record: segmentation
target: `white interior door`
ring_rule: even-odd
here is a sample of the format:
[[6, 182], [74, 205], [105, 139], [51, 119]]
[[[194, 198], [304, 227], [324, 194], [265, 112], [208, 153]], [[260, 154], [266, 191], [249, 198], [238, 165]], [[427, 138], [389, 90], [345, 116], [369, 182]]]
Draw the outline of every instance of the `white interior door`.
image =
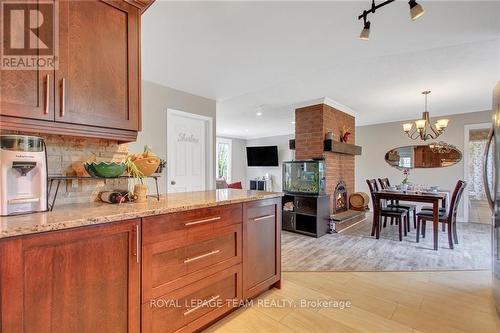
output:
[[167, 192], [174, 192], [201, 191], [206, 189], [206, 174], [207, 166], [210, 162], [208, 159], [207, 148], [209, 121], [204, 117], [178, 111], [168, 110], [167, 121]]

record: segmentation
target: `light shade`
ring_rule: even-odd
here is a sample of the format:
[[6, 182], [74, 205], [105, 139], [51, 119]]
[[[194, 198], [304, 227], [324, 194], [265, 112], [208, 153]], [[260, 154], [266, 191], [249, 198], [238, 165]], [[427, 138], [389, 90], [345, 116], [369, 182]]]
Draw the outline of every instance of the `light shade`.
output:
[[403, 130], [406, 132], [410, 132], [413, 126], [413, 124], [411, 123], [404, 123], [403, 126]]
[[417, 19], [423, 15], [425, 11], [424, 11], [423, 7], [414, 0], [410, 0], [409, 2], [410, 10], [410, 15], [412, 20], [416, 20]]
[[437, 124], [440, 129], [444, 129], [448, 126], [449, 120], [447, 119], [439, 119], [437, 122]]
[[424, 129], [426, 124], [426, 120], [424, 119], [419, 119], [421, 120], [416, 120], [415, 122], [416, 128], [420, 130], [420, 129]]
[[359, 38], [363, 40], [369, 40], [370, 28], [370, 23], [369, 21], [364, 24], [364, 27], [360, 34]]

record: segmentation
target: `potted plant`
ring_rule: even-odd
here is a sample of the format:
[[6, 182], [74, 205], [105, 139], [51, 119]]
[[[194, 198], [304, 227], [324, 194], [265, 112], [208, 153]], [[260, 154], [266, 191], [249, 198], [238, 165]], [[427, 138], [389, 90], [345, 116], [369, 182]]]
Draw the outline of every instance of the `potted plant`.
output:
[[[142, 183], [142, 179], [144, 178], [144, 174], [138, 169], [136, 165], [133, 161], [129, 155], [126, 160], [125, 164], [127, 165], [128, 174], [132, 179], [132, 184], [129, 184], [129, 197], [135, 199], [134, 201], [138, 203], [147, 202], [147, 195], [148, 189], [147, 185]], [[133, 185], [133, 190], [131, 191], [130, 189]]]
[[401, 182], [401, 187], [403, 191], [406, 191], [408, 188], [409, 183], [409, 179], [410, 169], [408, 168], [403, 168], [403, 175], [404, 177], [402, 181]]

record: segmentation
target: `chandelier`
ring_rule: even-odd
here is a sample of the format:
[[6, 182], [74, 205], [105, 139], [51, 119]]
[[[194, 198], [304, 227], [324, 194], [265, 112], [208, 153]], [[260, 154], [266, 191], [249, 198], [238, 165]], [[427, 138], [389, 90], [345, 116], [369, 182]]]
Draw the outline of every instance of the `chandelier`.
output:
[[404, 132], [408, 135], [408, 137], [414, 140], [419, 138], [424, 141], [431, 139], [435, 139], [441, 135], [445, 130], [448, 125], [449, 121], [448, 119], [439, 119], [433, 126], [430, 122], [429, 117], [429, 113], [427, 109], [427, 97], [432, 91], [425, 91], [421, 93], [425, 96], [425, 109], [422, 115], [422, 119], [417, 120], [413, 123], [404, 123], [403, 128]]

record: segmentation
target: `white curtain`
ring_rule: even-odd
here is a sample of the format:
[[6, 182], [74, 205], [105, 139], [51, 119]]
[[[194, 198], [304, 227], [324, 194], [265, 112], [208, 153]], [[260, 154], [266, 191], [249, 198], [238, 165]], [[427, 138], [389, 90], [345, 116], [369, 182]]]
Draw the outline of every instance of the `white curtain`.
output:
[[[483, 158], [487, 140], [478, 140], [476, 141], [469, 141], [469, 162], [468, 168], [469, 172], [468, 179], [468, 184], [467, 188], [469, 192], [470, 199], [481, 200], [485, 200], [485, 194], [483, 182]], [[488, 161], [487, 171], [488, 173], [488, 178], [491, 184], [492, 176], [492, 172], [493, 170], [491, 157]], [[490, 158], [491, 156], [491, 150], [490, 152]]]

